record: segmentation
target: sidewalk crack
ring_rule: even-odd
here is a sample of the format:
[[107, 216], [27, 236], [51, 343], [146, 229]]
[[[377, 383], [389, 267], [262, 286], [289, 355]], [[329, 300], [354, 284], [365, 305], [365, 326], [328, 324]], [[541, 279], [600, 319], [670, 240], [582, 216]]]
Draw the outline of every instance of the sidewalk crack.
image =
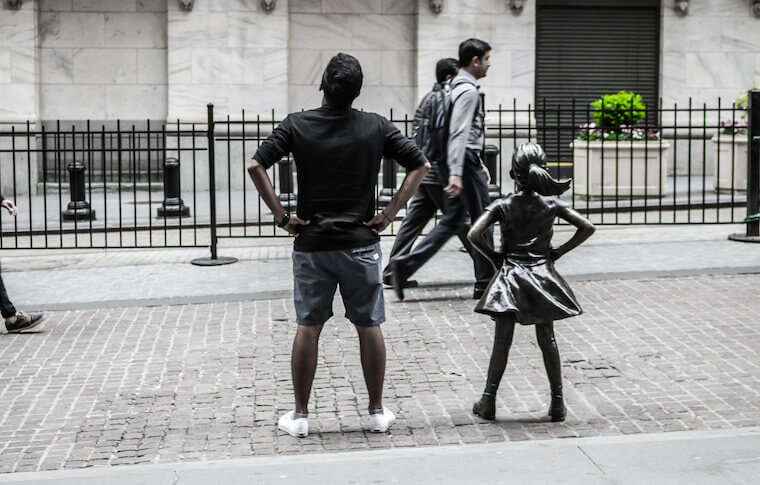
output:
[[581, 446], [578, 446], [579, 451], [585, 455], [588, 459], [602, 474], [602, 475], [606, 476], [605, 472], [599, 464], [587, 453], [585, 451]]

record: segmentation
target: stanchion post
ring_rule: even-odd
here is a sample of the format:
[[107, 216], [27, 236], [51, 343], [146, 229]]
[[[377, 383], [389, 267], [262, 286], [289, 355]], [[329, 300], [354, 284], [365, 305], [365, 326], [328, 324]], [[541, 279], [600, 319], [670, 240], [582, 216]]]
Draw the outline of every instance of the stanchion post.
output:
[[198, 258], [191, 261], [192, 264], [200, 266], [212, 266], [223, 265], [237, 262], [237, 258], [227, 257], [217, 257], [217, 250], [216, 212], [215, 181], [215, 139], [214, 132], [215, 128], [214, 119], [213, 104], [209, 103], [207, 106], [207, 130], [208, 146], [207, 150], [209, 163], [209, 188], [210, 210], [210, 234], [211, 240], [210, 242], [211, 258]]
[[70, 183], [70, 200], [66, 210], [62, 211], [62, 217], [63, 221], [95, 220], [96, 216], [95, 211], [91, 209], [89, 202], [86, 201], [85, 194], [85, 165], [80, 161], [76, 160], [66, 166], [69, 173]]
[[190, 209], [184, 203], [181, 197], [180, 178], [180, 163], [178, 159], [174, 158], [167, 158], [164, 162], [164, 199], [161, 206], [157, 208], [157, 217], [161, 218], [190, 217]]
[[383, 175], [382, 176], [383, 187], [380, 192], [378, 198], [378, 208], [385, 208], [395, 195], [396, 189], [396, 183], [397, 169], [395, 160], [389, 158], [383, 157], [382, 164]]

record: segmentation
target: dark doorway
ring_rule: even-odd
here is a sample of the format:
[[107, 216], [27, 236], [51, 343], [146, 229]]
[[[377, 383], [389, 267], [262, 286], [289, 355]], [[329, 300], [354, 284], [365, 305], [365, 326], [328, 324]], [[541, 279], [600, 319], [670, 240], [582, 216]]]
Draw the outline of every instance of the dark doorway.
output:
[[537, 9], [535, 101], [538, 126], [538, 142], [544, 145], [551, 166], [564, 177], [572, 175], [572, 151], [570, 144], [577, 133], [577, 127], [586, 123], [589, 103], [604, 94], [615, 93], [621, 90], [633, 91], [641, 95], [646, 106], [653, 109], [647, 118], [650, 127], [656, 125], [655, 111], [659, 95], [660, 0], [639, 0], [635, 2], [616, 0], [538, 0]]

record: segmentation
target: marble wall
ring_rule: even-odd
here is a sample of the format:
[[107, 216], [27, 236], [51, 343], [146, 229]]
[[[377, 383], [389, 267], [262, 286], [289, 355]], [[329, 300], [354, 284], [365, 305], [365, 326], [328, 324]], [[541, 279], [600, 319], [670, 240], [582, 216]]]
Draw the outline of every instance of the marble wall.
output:
[[[33, 2], [24, 2], [19, 10], [12, 9], [3, 1], [0, 5], [0, 131], [8, 134], [15, 130], [18, 135], [14, 137], [6, 136], [0, 137], [0, 150], [9, 150], [15, 147], [16, 153], [0, 153], [0, 193], [7, 198], [15, 198], [29, 193], [36, 194], [38, 175], [37, 164], [33, 163], [36, 138], [23, 135], [27, 129], [35, 130], [39, 101], [37, 93], [37, 84], [39, 77], [39, 68], [36, 55], [38, 39], [37, 32], [37, 5]], [[21, 212], [26, 208], [20, 207]]]
[[166, 119], [167, 53], [166, 33], [167, 29], [167, 0], [39, 0], [39, 24], [40, 104], [39, 117], [44, 120]]
[[176, 1], [168, 0], [168, 119], [206, 120], [206, 104], [213, 103], [217, 114], [240, 118], [243, 108], [251, 116], [269, 113], [273, 108], [281, 114], [287, 109], [288, 1], [279, 0], [274, 11], [268, 12], [261, 9], [259, 0], [197, 0], [192, 11], [181, 10]]
[[353, 105], [357, 108], [378, 112], [388, 117], [392, 108], [395, 116], [413, 112], [415, 104], [416, 66], [416, 5], [414, 0], [288, 0], [289, 24], [288, 107], [290, 111], [312, 108], [320, 105], [322, 96], [318, 89], [322, 74], [329, 59], [340, 51], [355, 56], [361, 63], [364, 76], [362, 92]]
[[416, 69], [418, 76], [416, 99], [421, 99], [435, 81], [434, 70], [436, 61], [443, 57], [458, 57], [458, 46], [461, 41], [473, 37], [482, 39], [492, 46], [491, 59], [492, 65], [487, 74], [481, 81], [481, 90], [486, 94], [486, 107], [497, 107], [500, 103], [506, 106], [512, 106], [513, 99], [517, 98], [519, 106], [523, 107], [534, 100], [535, 54], [535, 1], [526, 0], [522, 13], [511, 13], [508, 0], [445, 0], [443, 11], [439, 14], [431, 13], [428, 0], [417, 0], [419, 7], [419, 23], [416, 47], [417, 51]]
[[37, 35], [37, 6], [35, 2], [25, 2], [19, 10], [11, 9], [6, 2], [1, 2], [0, 7], [0, 121], [34, 121], [37, 117], [38, 104], [37, 91], [37, 83], [39, 75], [39, 69], [36, 61]]
[[661, 93], [664, 105], [687, 106], [690, 96], [694, 104], [701, 106], [703, 102], [716, 107], [718, 97], [724, 106], [730, 106], [737, 95], [751, 88], [753, 80], [760, 85], [760, 19], [752, 15], [751, 2], [732, 0], [690, 0], [688, 16], [678, 16], [673, 8], [676, 0], [664, 0], [662, 18]]

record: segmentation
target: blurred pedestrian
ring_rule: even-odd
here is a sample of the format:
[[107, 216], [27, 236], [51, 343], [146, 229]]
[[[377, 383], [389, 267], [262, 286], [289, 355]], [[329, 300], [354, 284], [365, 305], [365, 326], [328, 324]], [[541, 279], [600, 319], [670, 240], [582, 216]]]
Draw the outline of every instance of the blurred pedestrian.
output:
[[[40, 324], [44, 319], [45, 315], [41, 313], [37, 314], [29, 314], [17, 310], [9, 298], [1, 276], [0, 277], [0, 309], [5, 320], [6, 329], [8, 333], [19, 333], [33, 328]], [[15, 217], [17, 213], [17, 208], [12, 201], [4, 198], [0, 194], [0, 205], [8, 211], [10, 215]]]

